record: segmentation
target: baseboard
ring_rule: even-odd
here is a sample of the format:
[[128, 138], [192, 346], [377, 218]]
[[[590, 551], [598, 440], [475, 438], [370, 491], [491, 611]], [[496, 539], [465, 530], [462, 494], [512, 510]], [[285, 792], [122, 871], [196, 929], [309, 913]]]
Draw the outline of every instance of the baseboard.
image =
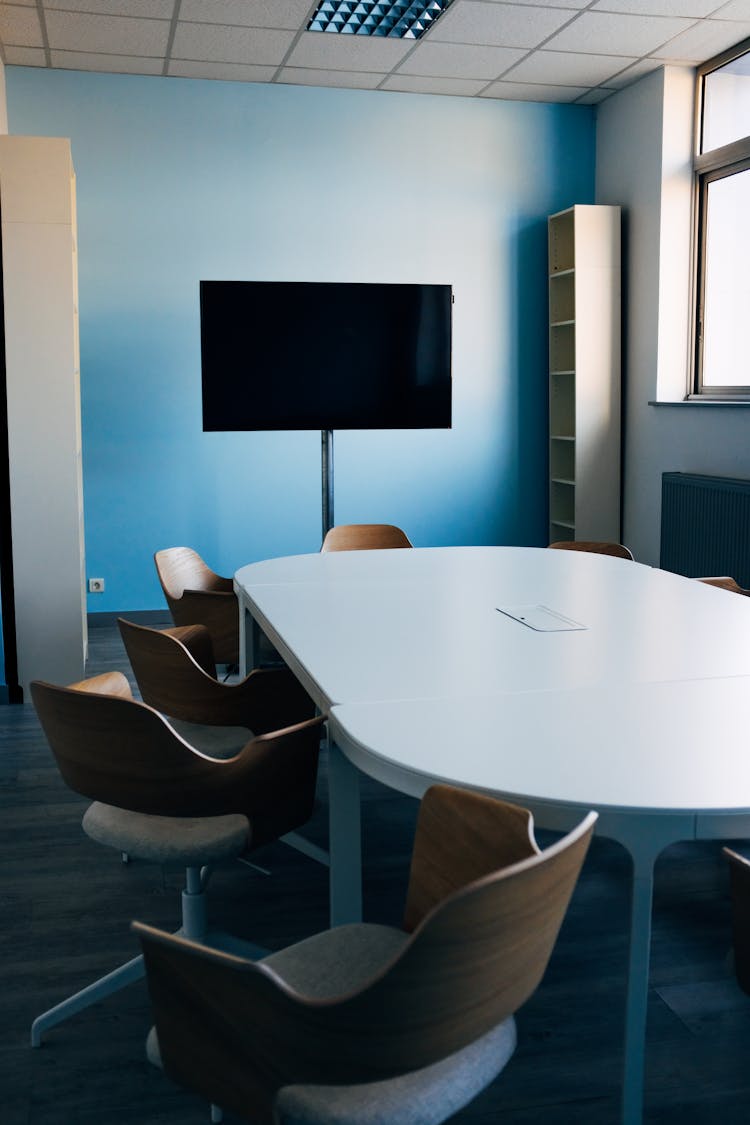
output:
[[167, 608], [162, 610], [141, 610], [93, 613], [87, 613], [88, 628], [109, 627], [115, 626], [118, 618], [122, 617], [129, 621], [146, 625], [168, 627], [173, 624]]

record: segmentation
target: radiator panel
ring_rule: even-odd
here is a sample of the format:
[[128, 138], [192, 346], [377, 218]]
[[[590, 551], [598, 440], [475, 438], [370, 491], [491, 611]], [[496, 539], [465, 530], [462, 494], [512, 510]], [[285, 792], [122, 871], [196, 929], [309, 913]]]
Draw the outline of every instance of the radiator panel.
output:
[[679, 473], [663, 473], [662, 479], [661, 541], [660, 567], [689, 577], [732, 576], [741, 586], [750, 587], [750, 480]]

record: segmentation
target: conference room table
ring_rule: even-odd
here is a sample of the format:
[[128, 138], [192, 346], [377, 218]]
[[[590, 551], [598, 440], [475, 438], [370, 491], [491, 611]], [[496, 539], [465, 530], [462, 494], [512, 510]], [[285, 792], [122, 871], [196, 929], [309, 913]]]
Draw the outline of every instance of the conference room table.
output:
[[633, 858], [621, 1121], [626, 1125], [642, 1121], [653, 875], [658, 854], [675, 841], [750, 837], [750, 599], [654, 568], [604, 555], [534, 548], [456, 547], [320, 553], [258, 562], [236, 572], [244, 669], [254, 665], [260, 631], [265, 633], [329, 720], [330, 883], [332, 925], [360, 919], [362, 910], [359, 781], [361, 772], [416, 798], [437, 781], [489, 792], [529, 807], [540, 827], [567, 831], [591, 808], [599, 813], [596, 833], [617, 840]]

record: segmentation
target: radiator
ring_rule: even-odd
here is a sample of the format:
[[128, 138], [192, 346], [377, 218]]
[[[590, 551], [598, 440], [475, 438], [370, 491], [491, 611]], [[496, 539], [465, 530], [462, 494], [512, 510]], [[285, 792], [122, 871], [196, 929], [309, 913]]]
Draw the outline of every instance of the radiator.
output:
[[750, 480], [727, 478], [681, 473], [663, 473], [662, 479], [661, 539], [660, 567], [689, 577], [732, 576], [741, 586], [750, 587]]

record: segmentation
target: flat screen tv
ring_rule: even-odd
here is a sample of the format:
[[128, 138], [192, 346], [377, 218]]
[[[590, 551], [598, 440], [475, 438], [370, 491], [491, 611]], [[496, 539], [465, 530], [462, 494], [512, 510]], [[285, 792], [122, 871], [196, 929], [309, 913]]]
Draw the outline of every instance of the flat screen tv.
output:
[[205, 281], [200, 282], [203, 431], [446, 428], [451, 427], [452, 286], [429, 284], [251, 281]]

